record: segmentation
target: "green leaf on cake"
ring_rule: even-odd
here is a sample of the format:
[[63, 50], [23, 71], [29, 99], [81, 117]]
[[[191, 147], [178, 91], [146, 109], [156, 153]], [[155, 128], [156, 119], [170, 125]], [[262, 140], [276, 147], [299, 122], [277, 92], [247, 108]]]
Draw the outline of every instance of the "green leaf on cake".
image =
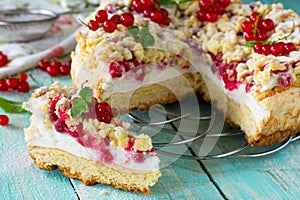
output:
[[88, 103], [92, 102], [93, 97], [93, 93], [92, 89], [88, 87], [84, 87], [84, 89], [83, 87], [79, 93], [79, 96], [84, 100], [87, 102], [90, 102]]
[[197, 0], [179, 0], [178, 5], [184, 4], [184, 3], [196, 1]]
[[151, 34], [149, 30], [148, 26], [143, 26], [140, 28], [136, 26], [132, 26], [128, 28], [128, 32], [134, 37], [135, 41], [141, 43], [144, 49], [150, 46], [153, 46], [155, 41], [153, 36]]
[[149, 30], [148, 26], [142, 26], [140, 30], [139, 37], [139, 41], [142, 45], [144, 49], [145, 48], [149, 46], [152, 46], [153, 45], [155, 41], [153, 36], [151, 34]]
[[173, 0], [158, 0], [159, 2], [162, 6], [167, 6], [165, 7], [171, 6], [178, 5], [177, 2], [176, 2]]
[[133, 36], [136, 41], [138, 41], [139, 35], [139, 28], [136, 26], [130, 26], [129, 28], [128, 26], [128, 31], [131, 35], [132, 36]]
[[71, 114], [72, 118], [76, 119], [77, 118], [81, 116], [81, 114], [88, 112], [89, 110], [87, 102], [84, 99], [80, 98], [76, 98], [72, 99], [72, 105]]
[[22, 113], [27, 113], [28, 111], [23, 108], [22, 105], [24, 103], [20, 102], [17, 102], [5, 99], [5, 98], [0, 97], [0, 106], [4, 112], [5, 111], [7, 113], [13, 113], [17, 114]]

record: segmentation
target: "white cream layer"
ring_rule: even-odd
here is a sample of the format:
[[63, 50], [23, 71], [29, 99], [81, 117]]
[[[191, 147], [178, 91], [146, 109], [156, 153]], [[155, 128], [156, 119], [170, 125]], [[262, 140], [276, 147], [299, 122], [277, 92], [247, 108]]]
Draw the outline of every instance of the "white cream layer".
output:
[[[48, 105], [48, 100], [45, 95], [40, 97], [32, 99], [30, 102], [24, 104], [24, 107], [28, 110], [33, 113], [31, 120], [31, 125], [28, 129], [27, 133], [25, 136], [28, 145], [33, 146], [37, 146], [51, 148], [55, 148], [63, 150], [79, 157], [85, 158], [91, 160], [96, 160], [99, 156], [96, 150], [84, 147], [77, 142], [76, 138], [73, 137], [67, 134], [57, 132], [53, 125], [47, 128], [48, 124], [43, 120], [48, 118], [48, 114], [40, 111], [40, 106]], [[149, 157], [145, 159], [142, 163], [135, 162], [130, 158], [128, 162], [128, 157], [127, 153], [124, 149], [119, 147], [115, 149], [109, 146], [109, 150], [114, 158], [112, 166], [120, 167], [131, 170], [141, 172], [145, 172], [150, 170], [155, 172], [159, 171], [159, 158], [156, 156]]]

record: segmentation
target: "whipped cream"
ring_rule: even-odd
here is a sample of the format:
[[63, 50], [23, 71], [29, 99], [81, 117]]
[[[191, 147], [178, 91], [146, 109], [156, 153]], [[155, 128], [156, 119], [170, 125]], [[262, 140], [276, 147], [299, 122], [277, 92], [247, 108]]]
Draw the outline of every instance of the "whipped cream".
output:
[[[48, 105], [49, 101], [45, 95], [36, 98], [32, 98], [28, 103], [24, 103], [24, 108], [33, 113], [31, 120], [31, 125], [26, 132], [25, 138], [28, 145], [33, 146], [37, 146], [49, 148], [55, 148], [63, 150], [72, 154], [76, 156], [99, 162], [99, 152], [93, 149], [82, 146], [81, 144], [77, 142], [77, 139], [71, 136], [66, 133], [60, 133], [56, 131], [52, 122], [50, 122], [49, 115], [47, 112], [42, 112], [41, 107]], [[108, 145], [107, 149], [113, 157], [112, 163], [110, 163], [110, 166], [115, 167], [121, 167], [129, 170], [130, 171], [144, 172], [151, 171], [155, 172], [159, 171], [159, 158], [156, 156], [147, 156], [143, 162], [136, 162], [132, 159], [130, 159], [129, 154], [124, 148], [118, 147], [114, 148]], [[107, 164], [102, 162], [100, 163]]]

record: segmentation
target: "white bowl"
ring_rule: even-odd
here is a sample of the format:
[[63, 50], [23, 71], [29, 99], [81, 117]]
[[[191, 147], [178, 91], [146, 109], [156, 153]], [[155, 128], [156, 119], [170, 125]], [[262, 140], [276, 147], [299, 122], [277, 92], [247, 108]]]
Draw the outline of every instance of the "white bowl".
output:
[[49, 10], [38, 9], [34, 9], [30, 10], [23, 9], [21, 10], [0, 10], [0, 40], [8, 42], [24, 42], [33, 40], [38, 39], [44, 36], [50, 28], [53, 22], [58, 18], [58, 14]]

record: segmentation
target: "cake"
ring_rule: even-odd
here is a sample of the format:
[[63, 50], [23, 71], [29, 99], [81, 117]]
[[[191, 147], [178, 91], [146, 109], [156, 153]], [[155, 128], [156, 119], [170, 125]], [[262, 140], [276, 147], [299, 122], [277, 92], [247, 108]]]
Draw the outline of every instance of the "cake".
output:
[[[250, 144], [263, 146], [276, 144], [297, 133], [300, 129], [300, 51], [300, 18], [295, 12], [289, 9], [285, 9], [281, 3], [274, 3], [269, 5], [258, 2], [243, 5], [239, 0], [223, 1], [169, 1], [168, 8], [165, 1], [159, 1], [136, 0], [120, 1], [104, 1], [99, 10], [104, 10], [108, 13], [107, 22], [94, 26], [101, 16], [97, 11], [83, 22], [87, 25], [77, 33], [76, 38], [78, 44], [72, 55], [73, 59], [71, 73], [73, 86], [78, 89], [84, 82], [93, 89], [96, 98], [100, 101], [106, 101], [124, 113], [134, 109], [146, 110], [157, 104], [164, 104], [171, 103], [191, 94], [201, 94], [204, 99], [210, 102], [223, 113], [226, 120], [230, 125], [241, 128]], [[125, 13], [132, 13], [134, 20], [133, 26], [128, 26], [120, 21], [120, 17]]]
[[130, 125], [114, 117], [114, 110], [105, 102], [98, 102], [92, 95], [91, 89], [85, 87], [80, 90], [75, 90], [69, 87], [62, 87], [59, 82], [56, 82], [49, 87], [43, 87], [36, 90], [33, 94], [29, 101], [24, 103], [23, 107], [32, 113], [30, 126], [25, 129], [25, 138], [29, 149], [29, 153], [33, 161], [40, 169], [47, 170], [59, 169], [64, 175], [81, 180], [85, 185], [92, 185], [96, 183], [108, 184], [118, 188], [139, 193], [150, 194], [150, 186], [153, 186], [161, 175], [159, 167], [159, 160], [152, 145], [150, 137], [143, 134], [137, 135], [128, 130]]

